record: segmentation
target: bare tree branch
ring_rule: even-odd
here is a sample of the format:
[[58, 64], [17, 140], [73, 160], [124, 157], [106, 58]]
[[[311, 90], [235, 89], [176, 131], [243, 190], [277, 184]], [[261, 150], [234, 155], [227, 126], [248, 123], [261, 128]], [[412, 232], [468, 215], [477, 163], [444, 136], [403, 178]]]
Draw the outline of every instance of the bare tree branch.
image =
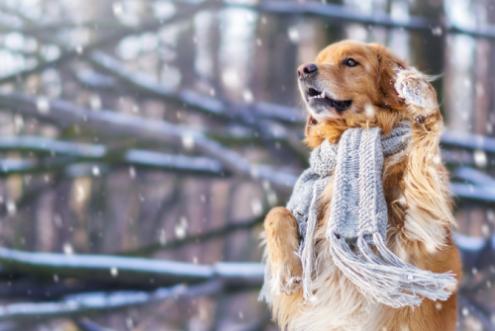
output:
[[[194, 150], [219, 161], [229, 171], [237, 175], [269, 183], [277, 189], [285, 193], [290, 192], [297, 178], [295, 174], [285, 172], [266, 165], [254, 165], [237, 152], [233, 151], [210, 139], [203, 134], [186, 127], [162, 121], [158, 122], [124, 114], [108, 111], [93, 112], [65, 101], [59, 100], [53, 100], [49, 102], [49, 111], [39, 111], [36, 98], [25, 95], [0, 93], [0, 106], [7, 108], [25, 116], [29, 116], [61, 126], [79, 126], [103, 134], [110, 134], [122, 136], [131, 136], [140, 139], [177, 146], [184, 145], [188, 148]], [[495, 193], [489, 188], [457, 183], [451, 183], [451, 190], [457, 198], [463, 199], [465, 203], [493, 203], [495, 199]]]
[[[101, 38], [98, 40], [83, 46], [84, 52], [88, 52], [119, 40], [129, 35], [141, 33], [158, 28], [165, 24], [170, 24], [190, 17], [199, 11], [217, 6], [213, 1], [204, 1], [194, 6], [189, 6], [177, 13], [173, 14], [170, 18], [157, 20], [151, 20], [139, 26], [135, 27], [126, 26]], [[64, 48], [61, 54], [56, 58], [38, 63], [31, 67], [0, 77], [0, 85], [14, 81], [23, 79], [33, 74], [37, 73], [54, 66], [62, 64], [80, 55], [80, 50], [76, 48], [68, 50]], [[33, 28], [32, 32], [37, 32], [37, 30]]]
[[[168, 90], [148, 77], [140, 73], [132, 72], [116, 59], [104, 53], [95, 51], [87, 55], [88, 60], [98, 68], [109, 74], [128, 85], [128, 89], [140, 91], [146, 95], [156, 97], [162, 100], [175, 103], [182, 106], [186, 106], [190, 109], [199, 111], [210, 116], [226, 120], [239, 120], [239, 114], [253, 114], [258, 117], [257, 121], [264, 120], [271, 120], [286, 124], [303, 124], [305, 120], [304, 115], [299, 109], [264, 102], [254, 103], [249, 105], [233, 104], [226, 104], [217, 98], [204, 95], [191, 90], [184, 90], [178, 91]], [[441, 141], [442, 147], [461, 149], [472, 151], [482, 151], [495, 156], [495, 139], [484, 136], [447, 131], [442, 136]], [[276, 130], [277, 134], [271, 136], [276, 140], [289, 141], [296, 149], [302, 147], [296, 145], [294, 139], [300, 140], [300, 138], [292, 136], [283, 130]], [[105, 76], [98, 76], [110, 86], [116, 84], [115, 80], [108, 78], [104, 79]], [[244, 118], [242, 122], [252, 125], [253, 119]], [[235, 113], [230, 109], [236, 109]], [[265, 131], [271, 131], [265, 128]]]
[[228, 286], [257, 286], [261, 283], [263, 276], [263, 267], [256, 263], [219, 263], [212, 265], [202, 265], [170, 261], [102, 255], [71, 255], [52, 253], [36, 253], [26, 252], [4, 248], [0, 248], [0, 264], [5, 272], [33, 274], [52, 278], [54, 274], [61, 278], [73, 278], [83, 280], [107, 282], [114, 284], [127, 284], [131, 285], [150, 284], [157, 286], [179, 283], [196, 283], [213, 279], [220, 279]]
[[467, 309], [467, 313], [475, 317], [483, 326], [483, 330], [490, 331], [495, 331], [495, 326], [492, 322], [488, 311], [484, 310], [480, 305], [475, 302], [470, 298], [465, 296], [459, 296], [459, 300], [461, 307], [461, 311], [463, 309]]
[[[171, 261], [163, 261], [138, 258], [98, 255], [69, 255], [53, 253], [30, 253], [0, 247], [0, 263], [4, 273], [34, 273], [51, 277], [55, 274], [62, 278], [69, 277], [83, 280], [88, 278], [95, 281], [108, 281], [112, 283], [133, 284], [148, 284], [151, 278], [154, 284], [168, 284], [176, 282], [197, 282], [217, 278], [224, 280], [228, 284], [247, 284], [256, 285], [261, 282], [263, 266], [256, 263], [218, 263], [212, 266], [191, 264]], [[483, 239], [456, 234], [454, 238], [457, 245], [461, 250], [464, 262], [465, 268], [479, 267], [488, 263], [477, 264], [480, 260], [485, 259], [492, 261], [495, 253], [495, 238]]]
[[404, 20], [395, 19], [385, 13], [378, 13], [375, 11], [368, 13], [360, 12], [351, 7], [326, 3], [313, 2], [279, 1], [267, 0], [260, 2], [249, 2], [234, 0], [226, 0], [225, 5], [230, 6], [241, 7], [267, 13], [281, 15], [292, 15], [296, 16], [307, 15], [319, 17], [330, 21], [353, 22], [363, 24], [381, 26], [391, 28], [399, 28], [422, 31], [430, 31], [436, 27], [440, 27], [444, 32], [465, 34], [474, 37], [491, 39], [495, 39], [495, 28], [490, 26], [471, 28], [457, 25], [452, 22], [432, 21], [421, 17], [411, 16]]
[[224, 147], [218, 143], [208, 138], [203, 134], [185, 127], [163, 121], [159, 122], [109, 111], [93, 112], [65, 101], [53, 100], [49, 103], [49, 112], [39, 112], [35, 98], [19, 94], [0, 94], [0, 106], [13, 110], [25, 116], [29, 116], [61, 126], [75, 126], [84, 127], [94, 132], [124, 136], [132, 136], [139, 139], [177, 146], [183, 145], [220, 161], [226, 169], [237, 175], [271, 183], [275, 187], [286, 192], [290, 190], [296, 179], [295, 175], [281, 172], [264, 165], [253, 165], [238, 153]]
[[94, 293], [88, 293], [68, 296], [60, 301], [51, 302], [16, 303], [5, 305], [0, 307], [0, 322], [7, 321], [21, 322], [52, 319], [53, 318], [95, 315], [130, 307], [148, 304], [155, 302], [173, 299], [174, 300], [188, 299], [200, 296], [211, 295], [224, 289], [223, 283], [217, 280], [213, 280], [201, 284], [189, 286], [182, 285], [178, 285], [168, 288], [160, 288], [151, 292], [139, 291], [98, 292]]
[[[305, 155], [303, 145], [299, 136], [292, 133], [284, 127], [271, 122], [268, 117], [261, 121], [258, 118], [257, 108], [250, 105], [228, 102], [211, 97], [203, 95], [192, 90], [184, 89], [178, 91], [167, 89], [162, 85], [154, 81], [145, 75], [131, 71], [125, 68], [124, 64], [112, 57], [102, 52], [97, 51], [93, 51], [86, 56], [93, 65], [104, 72], [108, 73], [122, 82], [128, 85], [127, 88], [170, 103], [174, 103], [179, 106], [188, 108], [222, 120], [233, 121], [237, 124], [243, 124], [253, 129], [253, 135], [261, 137], [261, 139], [270, 143], [281, 141], [285, 143], [300, 155]], [[295, 109], [292, 109], [294, 114], [300, 112]], [[283, 119], [291, 115], [287, 113]]]
[[35, 160], [5, 159], [0, 161], [0, 175], [54, 171], [64, 168], [68, 165], [78, 162], [100, 162], [109, 165], [122, 164], [144, 168], [161, 170], [193, 175], [220, 177], [229, 175], [228, 170], [219, 162], [211, 158], [182, 155], [176, 155], [140, 149], [111, 149], [103, 145], [70, 142], [35, 136], [22, 136], [20, 137], [6, 137], [0, 138], [0, 151], [11, 151], [35, 153], [42, 155], [50, 155], [49, 159]]
[[112, 329], [105, 327], [102, 326], [87, 318], [84, 318], [80, 319], [76, 319], [75, 322], [76, 326], [82, 330], [80, 331], [112, 331]]
[[266, 212], [262, 212], [260, 217], [256, 217], [248, 221], [234, 222], [236, 223], [231, 222], [221, 227], [209, 230], [203, 233], [189, 235], [183, 238], [165, 242], [155, 242], [137, 249], [121, 253], [121, 255], [136, 256], [147, 256], [159, 250], [167, 250], [179, 248], [191, 244], [202, 243], [229, 235], [235, 232], [250, 229], [262, 223]]

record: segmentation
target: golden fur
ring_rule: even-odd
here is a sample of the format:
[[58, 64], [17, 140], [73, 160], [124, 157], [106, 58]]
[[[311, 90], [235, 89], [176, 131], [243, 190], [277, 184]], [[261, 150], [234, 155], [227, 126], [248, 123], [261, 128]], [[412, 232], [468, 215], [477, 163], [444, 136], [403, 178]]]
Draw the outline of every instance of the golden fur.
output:
[[[460, 280], [462, 269], [458, 251], [452, 242], [451, 231], [454, 221], [448, 190], [448, 175], [440, 160], [439, 151], [439, 135], [442, 128], [442, 119], [438, 108], [435, 91], [427, 81], [425, 76], [414, 70], [403, 81], [405, 88], [422, 88], [422, 97], [434, 107], [420, 107], [406, 96], [401, 98], [394, 87], [398, 70], [410, 70], [408, 66], [381, 45], [344, 41], [331, 45], [320, 52], [315, 61], [318, 71], [311, 83], [336, 100], [353, 100], [349, 109], [340, 112], [330, 108], [317, 114], [306, 101], [309, 113], [306, 129], [306, 143], [311, 148], [318, 146], [325, 138], [335, 143], [346, 128], [379, 126], [386, 134], [401, 120], [408, 119], [413, 123], [413, 137], [406, 154], [400, 159], [386, 158], [383, 176], [385, 194], [389, 212], [388, 245], [398, 256], [421, 268], [437, 272], [453, 271]], [[304, 302], [299, 284], [301, 273], [300, 261], [296, 254], [299, 242], [297, 224], [290, 212], [284, 207], [274, 208], [266, 217], [264, 226], [266, 241], [266, 261], [274, 275], [274, 281], [270, 286], [271, 304], [274, 318], [282, 329], [293, 331], [408, 330], [413, 331], [452, 331], [456, 329], [457, 292], [444, 302], [424, 301], [419, 307], [395, 309], [368, 300], [336, 269], [331, 260], [325, 231], [328, 218], [332, 187], [330, 182], [322, 197], [316, 241], [317, 258], [316, 263], [317, 276], [314, 285], [314, 300]], [[300, 87], [304, 98], [308, 84], [300, 66]], [[344, 65], [344, 61], [350, 58], [358, 62], [357, 66]]]

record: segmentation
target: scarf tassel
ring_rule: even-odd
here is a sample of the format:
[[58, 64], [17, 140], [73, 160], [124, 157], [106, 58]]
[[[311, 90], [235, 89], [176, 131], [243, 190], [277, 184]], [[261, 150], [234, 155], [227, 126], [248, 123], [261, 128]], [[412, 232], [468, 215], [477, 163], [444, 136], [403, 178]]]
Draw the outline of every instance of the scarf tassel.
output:
[[359, 236], [355, 245], [350, 244], [347, 240], [334, 234], [330, 235], [331, 245], [331, 254], [336, 265], [347, 278], [365, 295], [370, 297], [383, 304], [396, 308], [419, 305], [424, 297], [433, 300], [447, 300], [457, 284], [454, 273], [434, 273], [430, 271], [420, 269], [403, 261], [391, 252], [386, 246], [380, 233], [373, 233], [371, 242], [363, 236]]

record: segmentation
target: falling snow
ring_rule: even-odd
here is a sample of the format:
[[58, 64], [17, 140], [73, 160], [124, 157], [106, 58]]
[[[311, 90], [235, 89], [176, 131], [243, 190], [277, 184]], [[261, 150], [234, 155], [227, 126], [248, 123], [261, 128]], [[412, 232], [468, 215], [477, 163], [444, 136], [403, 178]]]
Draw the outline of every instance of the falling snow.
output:
[[64, 254], [68, 255], [72, 255], [74, 254], [74, 250], [73, 246], [69, 243], [64, 243], [63, 248], [63, 250]]
[[473, 155], [475, 165], [480, 168], [484, 168], [487, 166], [488, 162], [488, 160], [487, 156], [485, 152], [481, 150], [476, 150]]
[[175, 236], [179, 239], [183, 239], [186, 235], [188, 224], [187, 218], [183, 216], [182, 216], [177, 223], [174, 230], [175, 232]]
[[123, 14], [124, 10], [123, 4], [120, 2], [114, 2], [112, 7], [114, 15], [117, 16], [119, 16]]
[[300, 35], [299, 30], [297, 27], [293, 26], [289, 28], [288, 32], [288, 36], [290, 41], [296, 44], [300, 41]]
[[50, 109], [50, 103], [48, 98], [41, 96], [36, 99], [36, 107], [39, 113], [41, 114], [45, 114], [49, 113]]
[[195, 146], [195, 138], [192, 134], [188, 133], [182, 135], [182, 146], [187, 150], [192, 150]]
[[118, 268], [114, 267], [113, 267], [111, 268], [110, 269], [110, 273], [112, 277], [116, 278], [118, 276], [119, 272]]
[[97, 177], [100, 176], [101, 172], [99, 167], [97, 166], [93, 166], [91, 171], [92, 171], [93, 176]]
[[261, 201], [257, 199], [253, 199], [251, 202], [251, 210], [253, 215], [256, 216], [257, 216], [261, 214], [263, 210], [263, 205]]
[[[195, 1], [181, 7], [167, 1], [148, 2], [123, 0], [80, 5], [73, 1], [62, 2], [14, 0], [5, 3], [16, 10], [1, 12], [0, 50], [2, 90], [0, 98], [21, 94], [27, 103], [2, 101], [0, 145], [0, 197], [2, 249], [21, 249], [27, 252], [52, 252], [61, 257], [52, 263], [75, 260], [83, 254], [114, 255], [129, 261], [159, 262], [159, 271], [170, 261], [185, 263], [184, 269], [224, 271], [223, 264], [239, 260], [243, 267], [228, 272], [241, 272], [259, 264], [263, 249], [258, 246], [262, 226], [256, 226], [270, 208], [286, 205], [293, 179], [306, 167], [309, 151], [303, 140], [306, 114], [301, 104], [295, 67], [313, 60], [324, 45], [341, 37], [383, 43], [408, 62], [442, 77], [435, 81], [445, 118], [445, 133], [462, 142], [442, 145], [441, 153], [427, 154], [428, 165], [436, 171], [443, 158], [449, 171], [457, 226], [453, 238], [462, 249], [463, 259], [476, 255], [476, 263], [465, 264], [461, 294], [476, 304], [459, 306], [459, 330], [474, 331], [495, 323], [495, 314], [491, 313], [495, 264], [489, 261], [495, 226], [492, 147], [495, 122], [492, 78], [490, 74], [490, 38], [478, 38], [477, 31], [488, 33], [492, 3], [469, 6], [469, 0], [445, 6], [442, 15], [420, 30], [392, 26], [384, 30], [372, 24], [346, 23], [344, 19], [319, 19], [319, 10], [309, 15], [292, 14], [285, 2], [267, 0], [268, 12], [260, 12], [248, 6], [265, 5], [261, 2], [243, 1], [241, 5], [207, 9], [181, 19], [181, 11], [191, 9]], [[252, 301], [254, 291], [224, 292], [176, 299], [190, 284], [174, 292], [173, 284], [153, 275], [125, 289], [129, 273], [113, 260], [99, 267], [97, 276], [142, 298], [160, 286], [158, 293], [173, 292], [165, 301], [152, 297], [156, 304], [139, 306], [95, 318], [96, 330], [178, 329], [247, 329], [265, 321], [267, 307]], [[8, 314], [12, 302], [30, 305], [65, 303], [64, 307], [76, 311], [82, 307], [78, 295], [68, 294], [67, 299], [50, 290], [72, 291], [87, 287], [92, 295], [101, 285], [76, 274], [68, 280], [62, 268], [42, 277], [34, 273], [4, 280], [5, 293], [15, 293], [31, 280], [38, 288], [28, 288], [14, 301], [5, 296], [3, 314]], [[423, 16], [416, 0], [367, 3], [356, 0], [343, 1], [353, 15], [381, 19], [380, 13], [390, 11], [391, 20], [421, 24]], [[26, 314], [40, 330], [59, 330], [78, 327], [79, 322], [93, 319], [64, 317], [46, 321], [38, 314]], [[325, 5], [340, 6], [333, 1], [294, 0], [300, 8]], [[407, 213], [414, 200], [399, 193], [394, 203]], [[135, 150], [159, 154], [174, 166], [160, 164], [161, 157], [129, 157]], [[367, 103], [363, 114], [370, 119], [383, 109]], [[473, 180], [461, 176], [460, 168], [468, 168], [481, 175]], [[115, 298], [96, 296], [87, 301], [113, 303]], [[434, 302], [438, 315], [445, 307], [443, 302]], [[467, 30], [469, 35], [451, 32], [451, 27]], [[96, 62], [98, 53], [104, 53], [109, 61]], [[191, 157], [191, 163], [184, 167], [183, 155]], [[139, 254], [138, 260], [127, 257], [128, 252]], [[116, 287], [100, 289], [107, 296]], [[317, 296], [310, 296], [309, 304], [317, 304]], [[486, 137], [482, 141], [474, 138], [475, 133]], [[279, 178], [289, 178], [285, 187]], [[203, 146], [220, 146], [216, 151]], [[35, 34], [46, 30], [42, 39]], [[121, 37], [111, 40], [112, 33]]]
[[243, 98], [244, 102], [248, 103], [252, 103], [254, 101], [254, 97], [251, 91], [249, 90], [244, 90], [243, 93]]
[[16, 214], [17, 212], [17, 206], [15, 202], [16, 201], [8, 200], [6, 204], [6, 206], [8, 214], [12, 216]]
[[431, 30], [433, 35], [436, 36], [441, 36], [443, 34], [443, 30], [442, 27], [438, 26], [435, 27], [431, 29], [433, 30]]
[[129, 176], [131, 179], [135, 179], [136, 177], [136, 171], [135, 167], [131, 166], [128, 171], [129, 171]]

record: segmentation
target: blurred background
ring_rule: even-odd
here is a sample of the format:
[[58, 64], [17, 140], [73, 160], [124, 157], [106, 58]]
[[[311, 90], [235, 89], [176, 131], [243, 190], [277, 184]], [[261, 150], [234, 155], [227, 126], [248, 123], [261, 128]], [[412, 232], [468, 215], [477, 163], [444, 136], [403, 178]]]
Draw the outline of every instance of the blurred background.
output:
[[301, 142], [304, 116], [296, 86], [295, 69], [299, 63], [311, 61], [325, 45], [345, 38], [382, 43], [428, 74], [441, 75], [434, 85], [438, 88], [447, 127], [442, 140], [443, 159], [451, 171], [458, 224], [455, 239], [463, 254], [465, 269], [459, 312], [459, 330], [495, 330], [495, 236], [494, 126], [495, 122], [495, 2], [491, 0], [342, 0], [326, 1], [258, 0], [192, 1], [142, 0], [0, 0], [0, 330], [156, 330], [225, 331], [275, 330], [265, 305], [256, 301], [262, 278], [260, 239], [262, 217], [271, 206], [284, 205], [298, 174], [305, 168], [308, 151]]

